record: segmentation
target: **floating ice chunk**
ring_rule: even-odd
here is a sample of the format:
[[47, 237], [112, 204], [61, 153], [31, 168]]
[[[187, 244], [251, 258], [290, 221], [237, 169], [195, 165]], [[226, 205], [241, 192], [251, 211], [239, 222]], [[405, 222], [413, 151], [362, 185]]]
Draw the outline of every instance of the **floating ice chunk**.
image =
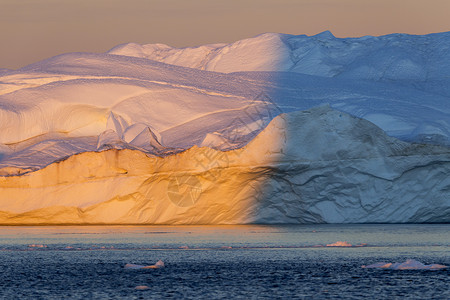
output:
[[391, 263], [379, 262], [374, 264], [368, 265], [363, 265], [362, 268], [378, 268], [383, 269], [404, 270], [435, 270], [448, 268], [448, 266], [438, 264], [434, 264], [426, 265], [420, 262], [413, 259], [409, 259], [402, 263]]
[[127, 264], [123, 267], [126, 269], [153, 269], [164, 268], [165, 266], [163, 261], [161, 260], [159, 260], [156, 264], [152, 265], [145, 266], [145, 265]]
[[127, 263], [124, 267], [126, 269], [141, 269], [145, 267], [145, 266], [142, 265], [130, 264]]
[[147, 266], [142, 265], [132, 264], [127, 264], [123, 267], [126, 269], [143, 269]]
[[154, 266], [157, 268], [161, 268], [165, 267], [164, 262], [161, 260], [159, 260]]
[[365, 265], [362, 266], [362, 268], [379, 268], [386, 269], [391, 267], [392, 265], [392, 263], [380, 262], [373, 264], [367, 266]]
[[337, 241], [337, 242], [330, 244], [325, 245], [328, 247], [352, 247], [352, 244], [351, 244], [346, 241]]
[[429, 269], [434, 270], [443, 269], [447, 269], [448, 267], [449, 266], [438, 264], [432, 264]]
[[28, 246], [28, 247], [33, 248], [46, 248], [49, 246], [42, 244], [31, 244], [29, 245]]

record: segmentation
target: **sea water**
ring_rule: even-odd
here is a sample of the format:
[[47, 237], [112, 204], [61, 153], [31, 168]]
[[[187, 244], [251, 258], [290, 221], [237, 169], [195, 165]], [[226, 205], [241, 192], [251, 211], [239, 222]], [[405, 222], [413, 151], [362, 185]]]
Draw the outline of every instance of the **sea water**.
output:
[[[371, 299], [450, 299], [450, 269], [438, 270], [393, 270], [365, 269], [360, 266], [382, 261], [389, 262], [403, 262], [408, 259], [414, 259], [426, 264], [436, 263], [450, 266], [450, 224], [408, 225], [329, 225], [283, 226], [256, 225], [240, 226], [72, 226], [0, 227], [0, 299], [153, 299], [169, 298], [204, 299]], [[162, 260], [166, 267], [155, 269], [125, 269], [125, 264], [154, 265], [158, 260]], [[339, 241], [346, 241], [352, 247], [335, 247], [327, 246]]]

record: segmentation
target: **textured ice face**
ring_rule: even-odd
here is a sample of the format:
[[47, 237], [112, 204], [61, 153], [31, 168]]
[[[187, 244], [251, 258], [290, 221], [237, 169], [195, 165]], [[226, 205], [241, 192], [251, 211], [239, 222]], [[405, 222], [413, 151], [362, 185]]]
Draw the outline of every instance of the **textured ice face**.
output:
[[208, 148], [194, 147], [181, 153], [161, 157], [149, 156], [138, 150], [122, 150], [112, 149], [101, 152], [88, 152], [76, 155], [38, 171], [21, 176], [4, 177], [0, 183], [0, 206], [5, 212], [0, 219], [2, 223], [86, 223], [199, 224], [288, 223], [395, 223], [448, 222], [450, 204], [448, 195], [450, 163], [450, 151], [445, 147], [411, 144], [390, 137], [370, 122], [343, 113], [325, 106], [306, 111], [283, 114], [277, 117], [255, 138], [243, 148], [224, 152]]
[[159, 260], [156, 264], [152, 265], [143, 265], [131, 264], [127, 264], [123, 267], [126, 269], [155, 269], [164, 268], [165, 266], [163, 261], [161, 260]]

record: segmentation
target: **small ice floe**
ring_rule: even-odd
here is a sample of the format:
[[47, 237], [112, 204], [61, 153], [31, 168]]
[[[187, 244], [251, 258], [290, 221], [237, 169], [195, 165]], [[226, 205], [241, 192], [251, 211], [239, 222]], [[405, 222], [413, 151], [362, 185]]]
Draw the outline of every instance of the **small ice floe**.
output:
[[161, 260], [159, 260], [156, 264], [152, 265], [146, 265], [148, 266], [143, 265], [131, 264], [127, 264], [123, 267], [126, 269], [153, 269], [164, 268], [164, 262]]
[[337, 242], [330, 244], [325, 245], [328, 247], [350, 247], [354, 246], [346, 241], [337, 241]]
[[362, 268], [377, 268], [382, 269], [403, 270], [434, 270], [445, 269], [449, 267], [447, 266], [438, 264], [434, 264], [426, 265], [420, 262], [413, 259], [409, 259], [402, 263], [393, 263], [379, 262], [374, 264], [368, 265], [363, 265]]
[[136, 286], [135, 289], [138, 290], [146, 290], [150, 289], [150, 287], [145, 285], [138, 285], [140, 286]]
[[[354, 245], [346, 241], [337, 241], [337, 242], [330, 244], [326, 244], [326, 247], [363, 247], [367, 246], [367, 243], [362, 243]], [[316, 248], [319, 245], [315, 245]]]
[[49, 246], [42, 244], [31, 244], [27, 246], [30, 248], [46, 248]]

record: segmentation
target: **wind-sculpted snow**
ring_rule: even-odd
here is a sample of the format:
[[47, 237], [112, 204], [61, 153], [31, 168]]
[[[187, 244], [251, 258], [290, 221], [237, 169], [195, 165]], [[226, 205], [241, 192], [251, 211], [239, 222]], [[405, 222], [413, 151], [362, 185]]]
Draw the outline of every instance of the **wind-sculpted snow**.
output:
[[[377, 125], [390, 135], [406, 141], [450, 145], [450, 97], [416, 89], [409, 85], [318, 77], [285, 72], [252, 72], [233, 74], [223, 74], [196, 70], [154, 62], [150, 60], [111, 55], [82, 53], [62, 55], [27, 67], [19, 71], [10, 72], [0, 78], [0, 168], [40, 168], [68, 155], [99, 149], [98, 138], [104, 139], [106, 130], [117, 131], [117, 140], [107, 147], [139, 149], [153, 153], [172, 153], [196, 145], [225, 150], [241, 147], [254, 137], [278, 113], [306, 109], [326, 103], [335, 108], [369, 120]], [[158, 150], [142, 139], [134, 139], [142, 133], [141, 137], [155, 135]]]
[[[267, 125], [271, 118], [270, 112], [274, 107], [273, 103], [257, 99], [262, 88], [246, 80], [226, 75], [215, 74], [157, 63], [108, 55], [84, 54], [71, 54], [53, 58], [1, 77], [0, 94], [0, 168], [40, 168], [68, 155], [109, 147], [137, 149], [156, 154], [177, 152], [202, 143], [208, 133], [218, 133], [227, 139], [226, 148], [240, 147]], [[153, 141], [147, 140], [146, 136], [151, 137]], [[251, 128], [255, 133], [247, 132]], [[258, 122], [256, 127], [251, 124]]]
[[450, 149], [441, 146], [410, 144], [390, 137], [372, 123], [329, 108], [325, 106], [307, 111], [284, 114], [277, 117], [255, 138], [243, 148], [223, 152], [209, 148], [193, 147], [186, 151], [165, 157], [149, 156], [141, 151], [128, 149], [81, 153], [37, 171], [18, 176], [0, 177], [1, 223], [15, 224], [58, 223], [78, 223], [203, 224], [283, 223], [449, 222], [450, 202], [448, 195], [450, 181], [447, 175], [450, 170]]

